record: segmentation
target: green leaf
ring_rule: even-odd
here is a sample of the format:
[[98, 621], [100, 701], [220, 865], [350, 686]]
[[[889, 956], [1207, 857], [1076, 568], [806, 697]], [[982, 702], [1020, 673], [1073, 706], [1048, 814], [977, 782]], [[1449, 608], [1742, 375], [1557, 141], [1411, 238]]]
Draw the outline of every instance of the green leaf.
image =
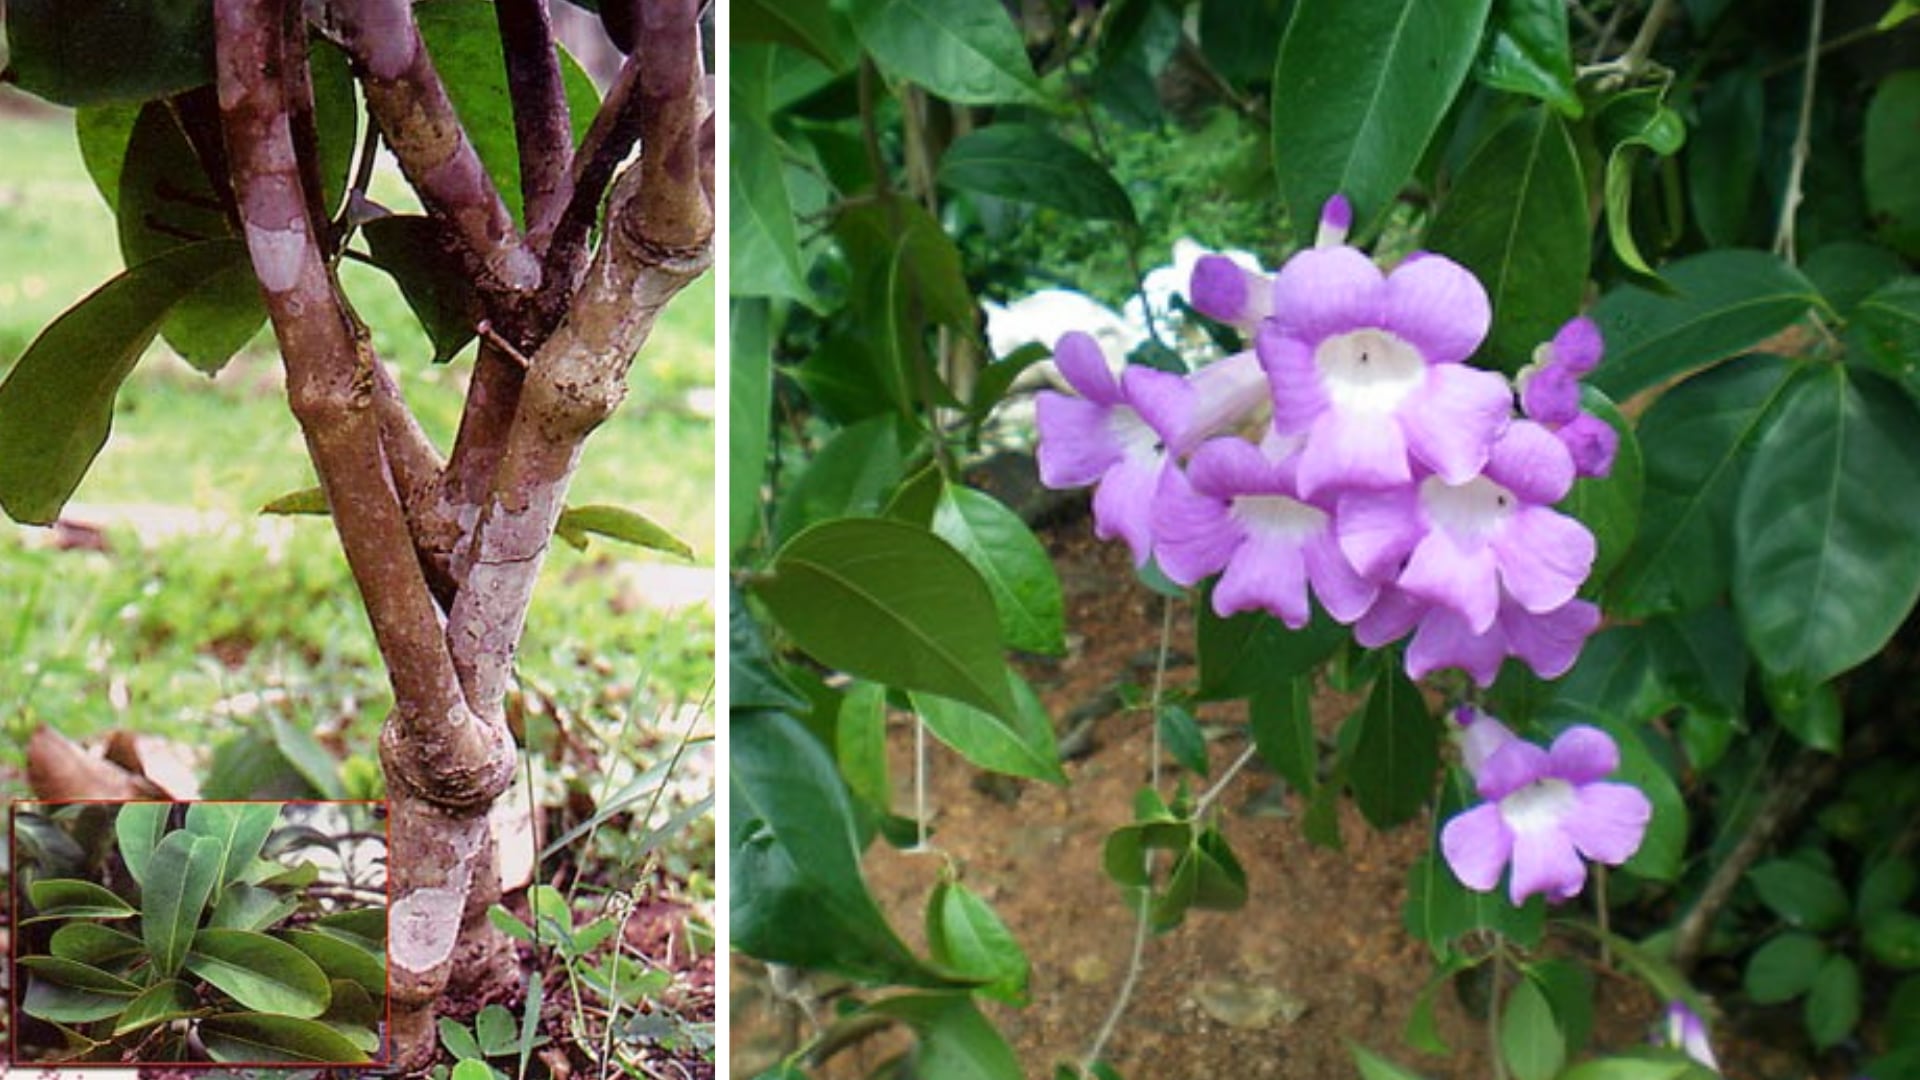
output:
[[1382, 213], [1408, 179], [1450, 107], [1469, 70], [1492, 0], [1449, 0], [1445, 3], [1405, 0], [1358, 4], [1340, 0], [1301, 0], [1294, 7], [1276, 63], [1270, 100], [1287, 103], [1272, 118], [1273, 155], [1282, 195], [1297, 230], [1308, 232], [1330, 196], [1343, 192], [1353, 203], [1357, 222], [1368, 222]]
[[133, 802], [123, 805], [116, 816], [115, 827], [116, 836], [122, 856], [136, 884], [144, 885], [146, 868], [152, 852], [167, 828], [167, 820], [172, 804], [159, 802]]
[[938, 985], [951, 980], [919, 961], [895, 935], [868, 890], [862, 876], [852, 805], [828, 753], [796, 719], [776, 712], [734, 713], [730, 724], [729, 925], [735, 948], [767, 961], [828, 970], [875, 981]]
[[[1535, 896], [1518, 909], [1511, 904], [1504, 889], [1499, 888], [1483, 893], [1469, 890], [1456, 879], [1435, 845], [1422, 855], [1409, 870], [1409, 885], [1403, 919], [1411, 935], [1427, 943], [1436, 960], [1455, 955], [1454, 943], [1464, 936], [1489, 929], [1525, 948], [1542, 939], [1545, 926], [1545, 899]], [[1464, 805], [1457, 800], [1448, 805]]]
[[1262, 759], [1282, 776], [1294, 790], [1305, 796], [1311, 794], [1318, 785], [1319, 750], [1311, 710], [1312, 680], [1305, 678], [1296, 678], [1276, 689], [1262, 689], [1249, 700], [1249, 725], [1255, 746]]
[[198, 1003], [191, 987], [181, 981], [169, 979], [155, 984], [138, 995], [120, 1015], [113, 1029], [113, 1035], [117, 1037], [159, 1023], [191, 1015], [199, 1008]]
[[1846, 891], [1830, 873], [1794, 859], [1776, 859], [1753, 868], [1746, 874], [1764, 903], [1791, 926], [1821, 933], [1837, 930], [1848, 921], [1850, 907]]
[[8, 75], [23, 90], [65, 106], [141, 101], [186, 90], [213, 81], [214, 31], [212, 7], [203, 0], [164, 0], [132, 5], [112, 0], [12, 0], [6, 13], [5, 28], [9, 46]]
[[451, 1080], [494, 1080], [498, 1075], [494, 1069], [482, 1060], [464, 1058], [455, 1062], [451, 1075]]
[[391, 277], [433, 345], [433, 363], [448, 363], [474, 338], [482, 313], [478, 291], [445, 243], [442, 227], [424, 215], [393, 214], [367, 221], [360, 227], [368, 245], [370, 261]]
[[1908, 257], [1920, 257], [1920, 194], [1912, 180], [1920, 165], [1920, 142], [1912, 135], [1920, 126], [1920, 71], [1906, 69], [1882, 81], [1866, 111], [1862, 176], [1868, 209], [1879, 223], [1881, 237]]
[[237, 930], [209, 929], [195, 935], [184, 966], [216, 986], [247, 1009], [311, 1019], [324, 1013], [330, 1000], [329, 980], [323, 970], [296, 947], [263, 934]]
[[1065, 652], [1063, 601], [1059, 580], [1045, 548], [1018, 515], [991, 496], [966, 486], [943, 484], [931, 520], [931, 532], [947, 541], [978, 571], [994, 599], [1003, 639], [1012, 649], [1057, 656]]
[[1748, 238], [1759, 176], [1764, 122], [1764, 85], [1757, 67], [1747, 66], [1721, 72], [1700, 92], [1698, 120], [1691, 133], [1693, 144], [1687, 156], [1688, 194], [1693, 215], [1701, 231], [1714, 247], [1735, 247]]
[[19, 966], [29, 969], [45, 979], [71, 988], [99, 993], [130, 996], [139, 992], [139, 986], [121, 977], [84, 963], [55, 956], [26, 956], [18, 959]]
[[822, 664], [893, 686], [939, 694], [1013, 720], [1018, 711], [1010, 694], [992, 596], [976, 571], [951, 546], [926, 531], [893, 520], [834, 520], [810, 527], [789, 540], [774, 557], [771, 574], [751, 583], [756, 594], [798, 647]]
[[1835, 952], [1827, 958], [1813, 979], [1805, 1007], [1806, 1027], [1816, 1050], [1825, 1051], [1849, 1037], [1860, 1020], [1862, 989], [1859, 970], [1851, 957]]
[[117, 209], [120, 180], [129, 139], [144, 107], [138, 103], [116, 103], [80, 107], [74, 114], [76, 136], [83, 162], [96, 188], [110, 209]]
[[313, 928], [320, 931], [372, 943], [376, 949], [382, 947], [387, 938], [388, 926], [388, 911], [383, 905], [336, 912], [322, 916], [312, 922]]
[[1578, 478], [1563, 504], [1564, 509], [1588, 527], [1596, 539], [1597, 553], [1587, 580], [1602, 583], [1627, 554], [1639, 534], [1644, 493], [1644, 466], [1638, 441], [1633, 427], [1606, 396], [1592, 387], [1582, 387], [1582, 403], [1585, 410], [1612, 425], [1618, 436], [1618, 448], [1608, 476]]
[[1487, 44], [1476, 69], [1477, 79], [1493, 88], [1531, 96], [1555, 107], [1570, 119], [1580, 119], [1584, 109], [1574, 84], [1574, 70], [1568, 31], [1566, 6], [1557, 0], [1496, 0], [1492, 12]]
[[501, 1056], [513, 1052], [517, 1046], [517, 1025], [513, 1016], [504, 1006], [494, 1004], [486, 1007], [474, 1019], [474, 1034], [483, 1054], [490, 1056]]
[[1920, 278], [1905, 277], [1882, 286], [1861, 300], [1853, 312], [1847, 340], [1850, 347], [1882, 370], [1900, 379], [1910, 388], [1920, 384], [1920, 315]]
[[1777, 722], [1805, 746], [1827, 753], [1838, 753], [1844, 737], [1844, 713], [1838, 690], [1833, 683], [1819, 684], [1809, 688], [1795, 675], [1778, 676], [1770, 673], [1763, 676], [1763, 683]]
[[257, 858], [280, 813], [281, 804], [273, 802], [195, 802], [189, 807], [185, 823], [188, 832], [218, 841], [221, 860], [214, 895], [218, 897], [225, 884], [238, 880]]
[[1788, 1001], [1808, 991], [1828, 954], [1826, 946], [1816, 937], [1799, 931], [1789, 931], [1770, 939], [1755, 950], [1747, 962], [1743, 984], [1748, 995], [1757, 1004], [1768, 1005]]
[[27, 895], [38, 917], [113, 919], [132, 917], [137, 912], [120, 897], [101, 886], [83, 880], [50, 878], [33, 881], [27, 887]]
[[177, 304], [197, 287], [248, 259], [244, 246], [237, 241], [223, 240], [184, 246], [120, 274], [73, 306], [41, 332], [0, 386], [0, 504], [14, 520], [27, 524], [52, 524], [105, 442], [110, 428], [114, 395]]
[[1055, 209], [1080, 219], [1133, 222], [1136, 216], [1130, 197], [1103, 165], [1079, 148], [1041, 128], [1019, 123], [1001, 122], [974, 130], [954, 141], [941, 158], [938, 177], [941, 183], [957, 190]]
[[1459, 261], [1477, 275], [1492, 299], [1494, 320], [1487, 347], [1501, 367], [1512, 373], [1529, 362], [1536, 346], [1550, 339], [1560, 326], [1579, 311], [1591, 250], [1585, 181], [1577, 152], [1561, 118], [1537, 107], [1519, 115], [1486, 141], [1468, 162], [1433, 219], [1426, 245]]
[[750, 610], [746, 597], [730, 582], [728, 602], [728, 681], [731, 710], [764, 709], [800, 713], [808, 711], [808, 703], [786, 680], [775, 666], [759, 624]]
[[728, 18], [729, 29], [735, 42], [761, 41], [785, 44], [814, 56], [830, 69], [839, 69], [843, 63], [843, 52], [848, 45], [830, 4], [825, 0], [738, 0], [731, 8]]
[[762, 116], [741, 107], [737, 86], [729, 132], [730, 215], [728, 288], [731, 296], [788, 298], [807, 303], [812, 298], [800, 252], [792, 202], [779, 141]]
[[1401, 673], [1398, 665], [1389, 664], [1378, 678], [1360, 717], [1360, 725], [1348, 771], [1355, 801], [1368, 821], [1380, 830], [1411, 820], [1426, 803], [1433, 791], [1433, 778], [1438, 765], [1438, 726], [1428, 710], [1418, 688]]
[[1348, 1046], [1355, 1060], [1356, 1066], [1363, 1080], [1422, 1080], [1420, 1075], [1378, 1056], [1356, 1043], [1349, 1042]]
[[95, 966], [117, 959], [143, 952], [145, 947], [143, 942], [129, 934], [93, 922], [68, 922], [56, 929], [49, 940], [48, 950], [55, 956]]
[[131, 995], [103, 993], [71, 987], [30, 976], [19, 1007], [27, 1015], [51, 1022], [66, 1024], [91, 1023], [121, 1014], [131, 1002]]
[[264, 515], [301, 515], [324, 516], [330, 515], [331, 509], [323, 489], [317, 485], [286, 493], [271, 500], [262, 506], [259, 512]]
[[1021, 1080], [1024, 1076], [1017, 1058], [995, 1027], [981, 1014], [968, 995], [959, 994], [900, 995], [877, 1002], [868, 1011], [905, 1022], [917, 1033], [918, 1041], [910, 1055], [910, 1075], [947, 1080]]
[[330, 215], [337, 214], [347, 195], [351, 172], [359, 148], [360, 116], [355, 83], [346, 54], [317, 34], [312, 36], [308, 50], [309, 75], [313, 93], [316, 152], [322, 190], [322, 203]]
[[977, 993], [1018, 1006], [1026, 1005], [1030, 963], [1016, 939], [985, 900], [958, 882], [941, 880], [930, 894], [926, 911], [926, 936], [931, 957], [938, 964], [983, 981]]
[[259, 931], [274, 926], [298, 909], [299, 899], [249, 884], [237, 882], [228, 885], [216, 903], [206, 923], [209, 928]]
[[1794, 381], [1778, 411], [1764, 423], [1736, 509], [1733, 596], [1742, 629], [1757, 659], [1772, 674], [1797, 679], [1805, 688], [1824, 682], [1878, 652], [1904, 619], [1920, 593], [1920, 550], [1908, 541], [1920, 532], [1920, 501], [1886, 498], [1886, 492], [1920, 489], [1920, 466], [1908, 451], [1920, 442], [1920, 417], [1912, 401], [1875, 376], [1851, 373], [1831, 364]]
[[1618, 93], [1605, 104], [1595, 122], [1603, 146], [1609, 147], [1603, 187], [1609, 238], [1617, 258], [1638, 274], [1649, 275], [1655, 273], [1640, 252], [1633, 234], [1632, 196], [1636, 172], [1644, 149], [1662, 157], [1675, 154], [1684, 142], [1687, 127], [1677, 113], [1664, 105], [1665, 88], [1646, 88]]
[[225, 849], [221, 840], [184, 830], [169, 834], [154, 850], [142, 899], [141, 917], [143, 934], [157, 977], [170, 978], [180, 969], [209, 898], [219, 882]]
[[[119, 245], [126, 265], [134, 268], [176, 249], [199, 242], [238, 239], [239, 233], [228, 211], [231, 193], [210, 178], [183, 126], [183, 119], [171, 103], [156, 100], [144, 108], [127, 144], [117, 201]], [[184, 294], [162, 322], [161, 335], [170, 346], [197, 369], [212, 375], [249, 342], [265, 322], [267, 314], [250, 259], [236, 256], [227, 268]]]
[[819, 450], [782, 495], [774, 517], [775, 542], [786, 543], [808, 526], [833, 518], [877, 516], [904, 474], [911, 436], [897, 416], [881, 414], [837, 431]]
[[1856, 897], [1857, 920], [1864, 925], [1880, 914], [1901, 908], [1914, 893], [1916, 886], [1920, 884], [1920, 870], [1909, 858], [1889, 854], [1876, 862], [1863, 874]]
[[227, 1062], [358, 1063], [369, 1060], [366, 1054], [345, 1036], [326, 1025], [313, 1020], [287, 1015], [273, 1015], [262, 1012], [241, 1012], [208, 1017], [199, 1023], [198, 1032], [214, 1060]]
[[961, 105], [1038, 103], [1044, 100], [1033, 74], [1019, 30], [996, 0], [852, 0], [849, 12], [857, 37], [888, 76], [917, 83], [938, 96]]
[[736, 298], [729, 301], [730, 327], [729, 367], [728, 546], [731, 552], [740, 552], [759, 534], [762, 524], [761, 491], [770, 440], [773, 393], [771, 314], [767, 300]]
[[835, 724], [835, 755], [842, 775], [851, 793], [870, 806], [883, 812], [890, 808], [892, 799], [886, 744], [886, 688], [872, 682], [856, 681], [841, 698]]
[[1716, 601], [1730, 583], [1734, 541], [1733, 514], [1753, 446], [1790, 385], [1790, 366], [1775, 357], [1750, 355], [1697, 376], [1666, 392], [1641, 418], [1637, 430], [1645, 466], [1645, 488], [1639, 537], [1614, 577], [1610, 593], [1623, 613], [1638, 615], [1699, 610]]
[[636, 510], [612, 505], [590, 504], [585, 506], [565, 508], [556, 524], [555, 534], [579, 550], [585, 550], [588, 534], [595, 534], [651, 550], [663, 552], [690, 561], [695, 557], [692, 547], [661, 525]]
[[1501, 1019], [1499, 1038], [1502, 1054], [1517, 1080], [1549, 1080], [1558, 1073], [1565, 1062], [1566, 1047], [1563, 1035], [1554, 1017], [1551, 1005], [1538, 986], [1531, 979], [1523, 979], [1514, 986]]
[[1804, 258], [1801, 268], [1810, 281], [1816, 285], [1832, 310], [1851, 323], [1861, 302], [1882, 286], [1891, 286], [1907, 273], [1906, 263], [1898, 254], [1881, 245], [1857, 241], [1838, 241], [1822, 245]]
[[544, 1035], [536, 1037], [541, 1016], [544, 991], [541, 971], [536, 968], [528, 971], [527, 988], [524, 1000], [522, 1023], [518, 1046], [518, 1070], [516, 1075], [520, 1080], [524, 1080], [533, 1048], [549, 1041]]
[[1005, 674], [1013, 710], [991, 712], [935, 694], [913, 691], [908, 694], [916, 711], [933, 735], [973, 764], [987, 770], [1060, 784], [1067, 783], [1059, 761], [1057, 739], [1044, 706], [1024, 679], [1008, 669]]
[[[485, 1069], [484, 1054], [471, 1031], [459, 1022], [447, 1017], [440, 1017], [437, 1022], [441, 1042], [448, 1052], [458, 1059], [479, 1063]], [[485, 1080], [491, 1080], [493, 1073], [488, 1068]]]
[[1864, 920], [1863, 943], [1868, 955], [1877, 962], [1899, 971], [1920, 970], [1920, 918], [1904, 910], [1893, 909], [1882, 911]]
[[1199, 683], [1198, 696], [1203, 700], [1222, 700], [1252, 696], [1264, 690], [1285, 690], [1294, 678], [1311, 671], [1336, 650], [1345, 638], [1345, 630], [1316, 608], [1313, 619], [1299, 631], [1292, 630], [1273, 617], [1259, 612], [1238, 614], [1224, 619], [1214, 613], [1209, 590], [1195, 606]]
[[316, 964], [330, 980], [342, 979], [356, 983], [371, 995], [384, 996], [387, 991], [387, 966], [384, 954], [373, 952], [339, 937], [319, 932], [288, 930], [280, 935], [281, 939], [297, 948]]
[[[423, 40], [466, 135], [517, 224], [525, 225], [518, 150], [499, 29], [492, 4], [483, 0], [438, 0], [415, 6], [413, 13]], [[599, 96], [587, 74], [564, 48], [556, 47], [576, 145], [581, 140], [599, 107]]]
[[1594, 973], [1584, 962], [1563, 958], [1554, 958], [1532, 964], [1528, 973], [1532, 982], [1540, 988], [1551, 1006], [1554, 1020], [1564, 1037], [1564, 1045], [1570, 1049], [1585, 1046], [1593, 1025], [1595, 985]]
[[1208, 754], [1204, 734], [1192, 713], [1180, 704], [1166, 703], [1157, 708], [1155, 716], [1162, 747], [1182, 768], [1201, 778], [1209, 774]]
[[1593, 384], [1618, 402], [1678, 375], [1687, 374], [1748, 350], [1796, 322], [1823, 302], [1815, 288], [1800, 272], [1774, 256], [1758, 251], [1722, 250], [1694, 256], [1671, 263], [1662, 274], [1673, 293], [1661, 295], [1636, 286], [1623, 287], [1604, 296], [1592, 313], [1606, 340], [1608, 356], [1592, 376]]
[[1720, 1074], [1694, 1061], [1679, 1050], [1642, 1050], [1619, 1055], [1585, 1061], [1563, 1073], [1559, 1080], [1715, 1080]]

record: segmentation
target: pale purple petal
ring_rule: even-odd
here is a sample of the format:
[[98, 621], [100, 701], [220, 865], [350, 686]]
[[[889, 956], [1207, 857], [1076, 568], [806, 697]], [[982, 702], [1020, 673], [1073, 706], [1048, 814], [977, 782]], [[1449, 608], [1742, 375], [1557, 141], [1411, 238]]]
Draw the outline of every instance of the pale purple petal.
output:
[[1625, 862], [1639, 850], [1651, 817], [1651, 803], [1640, 790], [1628, 784], [1608, 782], [1588, 784], [1575, 789], [1578, 811], [1562, 824], [1565, 833], [1582, 855], [1591, 860], [1616, 866]]
[[1548, 752], [1535, 744], [1516, 738], [1500, 746], [1487, 756], [1475, 778], [1476, 789], [1482, 798], [1494, 801], [1502, 799], [1516, 791], [1551, 775]]
[[1186, 429], [1174, 443], [1178, 451], [1185, 452], [1207, 438], [1245, 427], [1255, 414], [1270, 407], [1271, 387], [1266, 373], [1255, 351], [1249, 349], [1203, 367], [1186, 379], [1190, 392]]
[[1194, 391], [1185, 377], [1173, 373], [1131, 364], [1122, 375], [1121, 384], [1125, 399], [1154, 430], [1165, 444], [1172, 444], [1180, 441], [1191, 421], [1195, 402]]
[[1598, 627], [1601, 617], [1598, 607], [1586, 601], [1577, 599], [1554, 611], [1541, 614], [1531, 614], [1515, 605], [1504, 605], [1499, 625], [1510, 644], [1512, 654], [1522, 660], [1542, 679], [1556, 679], [1573, 667], [1588, 636]]
[[1597, 548], [1592, 534], [1575, 519], [1540, 506], [1524, 507], [1510, 518], [1503, 529], [1492, 538], [1489, 545], [1499, 565], [1501, 583], [1519, 606], [1535, 614], [1557, 609], [1572, 599], [1590, 572]]
[[1039, 436], [1036, 454], [1042, 483], [1049, 488], [1068, 489], [1090, 485], [1121, 460], [1126, 450], [1113, 435], [1108, 423], [1111, 412], [1109, 407], [1050, 391], [1044, 391], [1036, 396], [1036, 420]]
[[1457, 878], [1470, 889], [1487, 893], [1495, 888], [1512, 853], [1513, 835], [1500, 815], [1497, 804], [1484, 803], [1452, 817], [1443, 827], [1440, 840], [1442, 853]]
[[1508, 895], [1515, 905], [1521, 905], [1529, 896], [1539, 893], [1557, 900], [1564, 900], [1578, 893], [1586, 880], [1586, 868], [1572, 842], [1563, 831], [1554, 827], [1515, 833]]
[[1513, 396], [1505, 379], [1498, 374], [1460, 365], [1430, 367], [1425, 383], [1397, 411], [1413, 455], [1451, 484], [1464, 483], [1484, 467], [1494, 443], [1510, 422]]
[[1209, 254], [1196, 261], [1191, 280], [1189, 299], [1196, 310], [1210, 318], [1236, 326], [1251, 327], [1271, 313], [1271, 278], [1243, 267], [1225, 255]]
[[1206, 495], [1224, 499], [1243, 494], [1292, 494], [1283, 479], [1284, 472], [1281, 463], [1269, 458], [1260, 447], [1239, 438], [1226, 437], [1208, 440], [1197, 449], [1188, 463], [1188, 475], [1194, 489]]
[[1568, 449], [1578, 476], [1604, 478], [1609, 474], [1618, 449], [1619, 435], [1613, 426], [1594, 414], [1583, 412], [1553, 433]]
[[1560, 733], [1549, 747], [1550, 775], [1577, 785], [1595, 783], [1612, 774], [1619, 767], [1619, 754], [1617, 744], [1607, 733], [1590, 725], [1575, 725]]
[[1493, 624], [1500, 607], [1499, 569], [1494, 550], [1482, 543], [1460, 544], [1446, 529], [1434, 529], [1415, 547], [1396, 583], [1406, 591], [1459, 614], [1474, 634], [1484, 634]]
[[1486, 759], [1503, 746], [1518, 737], [1491, 715], [1469, 706], [1462, 706], [1458, 713], [1463, 727], [1459, 737], [1463, 767], [1476, 778]]
[[1304, 548], [1308, 576], [1322, 605], [1337, 622], [1350, 625], [1367, 613], [1374, 604], [1380, 590], [1378, 585], [1357, 573], [1342, 553], [1328, 529], [1310, 538]]
[[1553, 356], [1558, 366], [1562, 366], [1577, 376], [1587, 374], [1599, 364], [1604, 350], [1604, 341], [1597, 325], [1587, 316], [1579, 316], [1564, 324], [1556, 334], [1551, 345]]
[[1339, 497], [1334, 518], [1338, 542], [1344, 554], [1362, 575], [1384, 581], [1396, 576], [1403, 563], [1426, 534], [1428, 527], [1419, 506], [1418, 487], [1407, 485], [1373, 492], [1352, 492]]
[[1061, 336], [1054, 350], [1054, 364], [1071, 386], [1089, 401], [1108, 406], [1120, 403], [1122, 399], [1120, 388], [1097, 341], [1085, 332], [1073, 331]]
[[1300, 462], [1298, 481], [1301, 497], [1313, 500], [1323, 492], [1381, 489], [1409, 483], [1412, 474], [1400, 425], [1371, 416], [1352, 415], [1328, 409], [1312, 426]]
[[[1353, 630], [1356, 642], [1367, 648], [1378, 648], [1404, 636], [1416, 627], [1429, 610], [1427, 603], [1391, 586], [1382, 588], [1374, 604], [1354, 625]], [[1424, 673], [1413, 674], [1414, 679], [1421, 677]]]
[[1406, 670], [1410, 677], [1418, 679], [1443, 668], [1457, 668], [1468, 673], [1481, 688], [1491, 686], [1506, 655], [1506, 644], [1498, 624], [1486, 634], [1475, 634], [1464, 619], [1449, 608], [1430, 607], [1422, 618], [1406, 653]]
[[1379, 269], [1361, 252], [1351, 247], [1339, 246], [1304, 250], [1293, 256], [1279, 271], [1274, 285], [1275, 322], [1282, 331], [1313, 346], [1329, 336], [1360, 328], [1380, 325], [1384, 311], [1384, 279]]
[[1558, 501], [1568, 493], [1575, 477], [1573, 460], [1564, 444], [1541, 424], [1528, 420], [1514, 421], [1493, 445], [1486, 466], [1486, 476], [1529, 503], [1550, 504]]
[[1256, 352], [1270, 384], [1274, 410], [1273, 424], [1276, 431], [1290, 435], [1307, 431], [1318, 417], [1329, 408], [1329, 400], [1321, 373], [1314, 358], [1312, 346], [1283, 332], [1274, 320], [1267, 320], [1256, 335]]
[[1308, 603], [1306, 567], [1299, 543], [1282, 537], [1251, 532], [1234, 553], [1213, 590], [1212, 599], [1215, 612], [1223, 617], [1244, 611], [1265, 610], [1293, 629], [1304, 628], [1312, 612]]
[[1432, 364], [1452, 364], [1468, 359], [1484, 340], [1491, 325], [1491, 306], [1486, 291], [1470, 271], [1449, 259], [1432, 255], [1404, 262], [1387, 277], [1385, 288], [1385, 326], [1398, 336], [1416, 346]]
[[1168, 465], [1164, 456], [1137, 452], [1130, 455], [1106, 473], [1095, 492], [1093, 503], [1096, 535], [1102, 539], [1123, 538], [1137, 566], [1144, 566], [1152, 556], [1152, 504], [1161, 471]]
[[1577, 374], [1563, 365], [1550, 364], [1533, 370], [1526, 378], [1521, 391], [1522, 408], [1528, 417], [1539, 422], [1557, 425], [1570, 422], [1580, 412], [1581, 394]]
[[1190, 586], [1221, 570], [1244, 537], [1244, 531], [1229, 515], [1230, 502], [1196, 491], [1180, 468], [1169, 466], [1161, 474], [1151, 509], [1155, 556], [1162, 571], [1176, 583]]

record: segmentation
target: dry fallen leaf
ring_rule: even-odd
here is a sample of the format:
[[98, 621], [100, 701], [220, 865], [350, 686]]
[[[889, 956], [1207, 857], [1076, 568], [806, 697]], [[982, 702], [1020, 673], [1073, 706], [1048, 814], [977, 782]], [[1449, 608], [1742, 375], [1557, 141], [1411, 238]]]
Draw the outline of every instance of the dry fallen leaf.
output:
[[48, 801], [163, 799], [164, 793], [155, 784], [113, 763], [94, 756], [43, 723], [31, 735], [27, 750], [27, 769], [29, 786], [37, 798]]

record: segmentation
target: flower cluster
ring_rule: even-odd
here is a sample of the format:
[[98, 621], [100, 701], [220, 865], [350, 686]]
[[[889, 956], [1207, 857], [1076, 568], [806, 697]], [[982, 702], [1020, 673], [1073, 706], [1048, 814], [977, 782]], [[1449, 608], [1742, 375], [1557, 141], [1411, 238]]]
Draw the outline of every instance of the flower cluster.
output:
[[1496, 719], [1469, 706], [1455, 712], [1463, 764], [1483, 802], [1448, 820], [1441, 832], [1441, 852], [1458, 879], [1474, 891], [1493, 891], [1510, 863], [1509, 897], [1516, 906], [1539, 893], [1558, 903], [1571, 898], [1583, 888], [1586, 877], [1585, 859], [1620, 866], [1639, 849], [1651, 818], [1651, 803], [1637, 787], [1607, 780], [1619, 767], [1619, 751], [1613, 739], [1600, 729], [1580, 724], [1566, 729], [1545, 749], [1517, 737]]
[[1405, 660], [1412, 677], [1455, 666], [1488, 686], [1506, 657], [1515, 656], [1549, 679], [1567, 671], [1600, 618], [1597, 607], [1575, 596], [1592, 567], [1595, 539], [1581, 523], [1553, 509], [1579, 476], [1605, 476], [1617, 442], [1611, 426], [1581, 408], [1579, 380], [1599, 363], [1603, 345], [1592, 322], [1577, 318], [1543, 346], [1517, 383], [1466, 363], [1488, 334], [1492, 309], [1484, 289], [1468, 270], [1442, 256], [1416, 253], [1387, 274], [1345, 240], [1351, 214], [1340, 196], [1323, 213], [1318, 241], [1269, 276], [1223, 256], [1202, 257], [1194, 268], [1189, 301], [1203, 314], [1248, 332], [1255, 346], [1184, 376], [1135, 366], [1116, 372], [1090, 336], [1069, 332], [1056, 345], [1056, 366], [1078, 396], [1048, 392], [1037, 401], [1041, 480], [1056, 489], [1093, 485], [1096, 533], [1125, 540], [1137, 564], [1154, 560], [1168, 577], [1187, 586], [1218, 574], [1211, 601], [1219, 615], [1263, 609], [1295, 629], [1309, 621], [1313, 600], [1370, 648], [1411, 636]]

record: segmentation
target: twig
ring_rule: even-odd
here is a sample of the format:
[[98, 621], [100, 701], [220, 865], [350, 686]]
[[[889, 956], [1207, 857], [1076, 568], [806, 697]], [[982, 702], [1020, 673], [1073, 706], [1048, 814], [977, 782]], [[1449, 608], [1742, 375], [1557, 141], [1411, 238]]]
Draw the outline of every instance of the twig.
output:
[[1214, 784], [1210, 787], [1196, 800], [1191, 815], [1193, 819], [1197, 820], [1204, 816], [1205, 811], [1222, 795], [1227, 787], [1243, 768], [1257, 756], [1257, 747], [1250, 743]]
[[518, 151], [528, 246], [535, 254], [543, 254], [570, 196], [573, 147], [570, 117], [547, 0], [496, 0], [494, 6], [502, 43]]
[[1786, 191], [1783, 197], [1773, 250], [1790, 264], [1796, 262], [1796, 213], [1803, 196], [1802, 185], [1805, 167], [1810, 156], [1810, 131], [1825, 0], [1812, 0], [1800, 105]]

